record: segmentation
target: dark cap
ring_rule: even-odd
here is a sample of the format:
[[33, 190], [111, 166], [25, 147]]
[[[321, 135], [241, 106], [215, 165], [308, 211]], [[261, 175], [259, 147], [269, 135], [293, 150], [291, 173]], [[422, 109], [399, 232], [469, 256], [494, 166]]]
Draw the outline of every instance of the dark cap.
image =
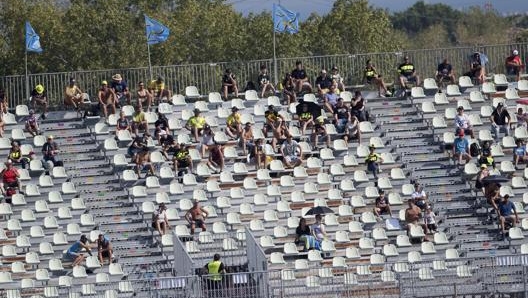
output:
[[500, 102], [497, 104], [497, 108], [501, 107], [501, 108], [505, 105], [501, 102]]
[[195, 114], [198, 113], [202, 112], [197, 108], [196, 107], [193, 111]]
[[234, 112], [239, 111], [238, 107], [234, 106], [233, 106], [231, 110]]

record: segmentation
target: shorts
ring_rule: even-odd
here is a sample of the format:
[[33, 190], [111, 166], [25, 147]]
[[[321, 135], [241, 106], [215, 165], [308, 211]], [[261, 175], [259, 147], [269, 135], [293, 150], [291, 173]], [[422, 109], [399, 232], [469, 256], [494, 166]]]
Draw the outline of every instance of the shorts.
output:
[[106, 250], [108, 251], [103, 251], [101, 254], [102, 257], [105, 258], [110, 258], [110, 251]]
[[184, 168], [189, 167], [189, 163], [188, 160], [176, 160], [178, 167]]
[[376, 79], [376, 77], [366, 77], [366, 80], [367, 84], [372, 84], [374, 79]]
[[[163, 229], [165, 225], [165, 222], [164, 221], [160, 221], [159, 224], [160, 228]], [[156, 229], [157, 227], [156, 228], [156, 223], [154, 220], [152, 223], [152, 228]]]
[[300, 160], [298, 156], [292, 155], [293, 156], [288, 156], [284, 157], [285, 161], [289, 163], [296, 162]]
[[205, 225], [204, 221], [200, 219], [196, 219], [198, 220], [194, 220], [193, 222], [195, 226], [203, 229], [203, 228]]
[[18, 187], [18, 182], [16, 181], [12, 182], [3, 182], [4, 185], [11, 188], [14, 188]]
[[424, 209], [428, 206], [427, 205], [424, 200], [416, 200], [415, 202], [415, 206], [416, 204], [419, 208]]
[[399, 77], [403, 77], [404, 78], [406, 82], [416, 82], [416, 76], [410, 75], [402, 75]]
[[520, 67], [507, 67], [506, 70], [506, 74], [509, 75], [518, 75], [520, 72]]
[[69, 250], [66, 254], [66, 258], [72, 260], [74, 260], [82, 254], [80, 254], [75, 252], [71, 252]]

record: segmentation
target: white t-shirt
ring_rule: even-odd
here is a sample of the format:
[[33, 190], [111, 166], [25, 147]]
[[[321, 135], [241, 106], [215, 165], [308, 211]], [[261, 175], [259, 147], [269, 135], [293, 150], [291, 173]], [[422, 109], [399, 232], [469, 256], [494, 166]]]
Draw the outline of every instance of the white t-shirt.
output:
[[418, 198], [422, 200], [425, 199], [426, 195], [425, 191], [423, 190], [419, 191], [414, 191], [411, 196], [414, 199]]
[[470, 124], [469, 118], [466, 114], [458, 115], [458, 113], [455, 117], [455, 125], [459, 128], [467, 129], [468, 128]]
[[424, 221], [425, 219], [426, 224], [436, 224], [435, 218], [435, 214], [432, 212], [426, 212], [424, 216]]

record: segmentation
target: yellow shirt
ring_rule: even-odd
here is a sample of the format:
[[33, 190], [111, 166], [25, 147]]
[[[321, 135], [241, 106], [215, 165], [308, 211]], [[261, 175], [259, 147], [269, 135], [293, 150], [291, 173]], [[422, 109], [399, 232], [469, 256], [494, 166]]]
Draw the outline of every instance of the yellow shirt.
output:
[[206, 123], [205, 118], [200, 116], [193, 116], [189, 118], [187, 124], [191, 126], [192, 127], [199, 128], [199, 129], [203, 128]]
[[81, 91], [78, 86], [74, 85], [73, 87], [67, 86], [65, 90], [65, 95], [68, 97], [74, 97], [76, 95], [81, 93]]
[[238, 113], [234, 113], [236, 114], [231, 114], [228, 116], [226, 121], [228, 126], [234, 126], [240, 123], [241, 121], [241, 115]]
[[165, 89], [165, 85], [164, 82], [158, 83], [157, 80], [152, 80], [149, 85], [149, 89], [156, 90], [154, 91], [158, 92]]
[[133, 122], [138, 123], [145, 121], [145, 114], [143, 112], [139, 112], [141, 113], [133, 114], [132, 118]]

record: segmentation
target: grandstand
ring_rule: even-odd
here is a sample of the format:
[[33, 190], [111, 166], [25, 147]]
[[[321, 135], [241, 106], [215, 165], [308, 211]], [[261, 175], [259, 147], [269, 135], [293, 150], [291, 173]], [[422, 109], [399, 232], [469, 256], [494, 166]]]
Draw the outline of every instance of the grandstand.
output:
[[[60, 146], [64, 167], [56, 167], [47, 176], [39, 163], [32, 163], [21, 175], [25, 192], [13, 198], [13, 204], [0, 204], [1, 226], [0, 297], [302, 297], [488, 297], [499, 293], [509, 297], [526, 297], [528, 246], [525, 240], [528, 221], [524, 213], [527, 171], [512, 166], [512, 137], [501, 136], [501, 142], [493, 145], [492, 151], [498, 165], [496, 172], [513, 178], [500, 191], [511, 196], [522, 219], [520, 227], [511, 229], [507, 238], [500, 239], [496, 221], [491, 221], [485, 201], [473, 189], [477, 166], [472, 163], [462, 168], [455, 167], [447, 152], [454, 139], [453, 111], [461, 104], [471, 116], [477, 137], [487, 139], [489, 128], [489, 109], [501, 100], [514, 115], [517, 99], [528, 94], [523, 88], [526, 82], [506, 83], [507, 89], [499, 91], [506, 78], [495, 74], [482, 86], [454, 85], [437, 94], [434, 86], [415, 87], [401, 98], [375, 98], [375, 92], [364, 91], [372, 122], [361, 123], [362, 144], [340, 142], [337, 134], [332, 135], [332, 148], [313, 148], [305, 136], [295, 137], [302, 143], [305, 161], [301, 167], [288, 171], [274, 161], [268, 170], [254, 170], [234, 141], [226, 141], [226, 168], [220, 175], [209, 172], [193, 143], [191, 152], [196, 172], [179, 178], [162, 156], [152, 154], [157, 176], [138, 180], [126, 155], [127, 142], [114, 140], [115, 118], [110, 116], [108, 122], [98, 117], [80, 118], [76, 112], [53, 111], [40, 125], [44, 135], [53, 135]], [[277, 98], [258, 98], [254, 92], [246, 92], [242, 98], [219, 103], [217, 93], [186, 87], [192, 94], [174, 95], [172, 105], [162, 104], [158, 107], [170, 120], [170, 129], [179, 141], [190, 139], [183, 123], [198, 106], [216, 131], [221, 131], [229, 108], [236, 105], [247, 120], [255, 124], [254, 132], [263, 127], [265, 107], [272, 102], [277, 105]], [[419, 243], [423, 230], [415, 229], [408, 235], [402, 227], [406, 200], [412, 192], [412, 180], [423, 185], [441, 221], [438, 232], [430, 236], [432, 241]], [[118, 263], [101, 266], [96, 258], [87, 258], [86, 267], [73, 267], [63, 259], [63, 252], [83, 233], [93, 242], [101, 230], [112, 240]], [[305, 252], [294, 241], [298, 221], [312, 206], [327, 206], [335, 212], [324, 217], [329, 239], [322, 244], [322, 250]], [[7, 134], [0, 142], [0, 152], [7, 156], [10, 137], [20, 140], [28, 151], [39, 153], [44, 136], [32, 138], [22, 132], [24, 114], [8, 116]], [[229, 270], [224, 291], [209, 293], [202, 269], [215, 253], [220, 253]], [[208, 231], [191, 235], [184, 216], [194, 200], [200, 200], [211, 216], [207, 219]], [[387, 191], [395, 218], [378, 221], [371, 212], [378, 187]], [[151, 227], [151, 214], [162, 201], [168, 206], [171, 234], [161, 237]], [[364, 163], [369, 144], [375, 144], [384, 161], [377, 181], [366, 170]], [[294, 127], [294, 107], [280, 106], [280, 112]], [[513, 138], [528, 139], [527, 129], [517, 128]], [[149, 113], [147, 120], [153, 124], [156, 114]], [[151, 152], [159, 151], [159, 147], [150, 143]], [[305, 216], [311, 224], [314, 216]]]

